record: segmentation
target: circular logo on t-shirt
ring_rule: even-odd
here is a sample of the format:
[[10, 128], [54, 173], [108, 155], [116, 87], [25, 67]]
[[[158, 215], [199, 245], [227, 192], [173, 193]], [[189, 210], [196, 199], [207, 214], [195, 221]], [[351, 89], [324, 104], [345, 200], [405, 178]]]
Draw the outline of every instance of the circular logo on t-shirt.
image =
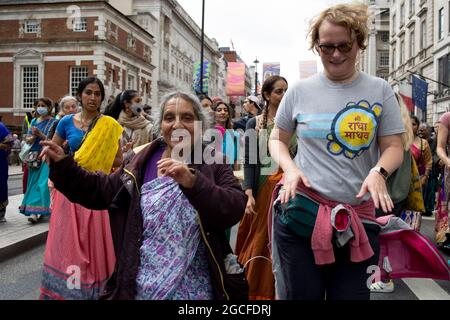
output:
[[342, 110], [337, 114], [332, 123], [331, 132], [327, 137], [329, 141], [327, 148], [329, 152], [335, 155], [339, 155], [343, 153], [346, 157], [352, 159], [362, 154], [363, 151], [368, 149], [371, 145], [376, 136], [377, 129], [380, 115], [382, 111], [382, 105], [378, 103], [371, 105], [368, 101], [363, 100], [357, 103], [350, 103]]

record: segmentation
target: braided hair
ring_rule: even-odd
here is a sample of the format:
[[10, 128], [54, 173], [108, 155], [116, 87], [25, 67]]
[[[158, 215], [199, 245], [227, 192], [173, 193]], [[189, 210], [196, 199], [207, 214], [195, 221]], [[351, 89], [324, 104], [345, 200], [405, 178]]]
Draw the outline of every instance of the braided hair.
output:
[[262, 98], [264, 99], [264, 105], [261, 117], [262, 118], [261, 122], [259, 126], [259, 129], [265, 129], [267, 128], [269, 105], [269, 100], [265, 98], [265, 94], [266, 92], [269, 96], [271, 94], [274, 89], [275, 83], [279, 81], [279, 80], [283, 80], [284, 82], [288, 83], [286, 79], [283, 77], [278, 75], [274, 75], [267, 78], [264, 82], [261, 90], [262, 94]]

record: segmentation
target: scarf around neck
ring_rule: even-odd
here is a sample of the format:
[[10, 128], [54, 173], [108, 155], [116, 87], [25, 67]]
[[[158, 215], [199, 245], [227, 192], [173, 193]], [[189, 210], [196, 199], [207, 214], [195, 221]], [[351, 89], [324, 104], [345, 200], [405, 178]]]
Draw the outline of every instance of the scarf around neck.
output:
[[151, 137], [150, 132], [152, 128], [152, 123], [142, 116], [143, 115], [130, 117], [123, 110], [119, 116], [118, 120], [119, 124], [126, 128], [133, 130], [132, 136], [128, 139], [135, 141], [135, 147], [145, 144], [151, 141]]

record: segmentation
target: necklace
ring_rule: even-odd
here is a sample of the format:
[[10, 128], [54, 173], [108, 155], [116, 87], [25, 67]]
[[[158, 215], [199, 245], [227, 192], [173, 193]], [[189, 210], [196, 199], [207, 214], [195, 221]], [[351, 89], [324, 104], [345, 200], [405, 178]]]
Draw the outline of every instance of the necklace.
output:
[[86, 131], [83, 129], [88, 129], [89, 126], [92, 120], [88, 121], [84, 121], [83, 116], [83, 112], [81, 112], [80, 115], [81, 130]]

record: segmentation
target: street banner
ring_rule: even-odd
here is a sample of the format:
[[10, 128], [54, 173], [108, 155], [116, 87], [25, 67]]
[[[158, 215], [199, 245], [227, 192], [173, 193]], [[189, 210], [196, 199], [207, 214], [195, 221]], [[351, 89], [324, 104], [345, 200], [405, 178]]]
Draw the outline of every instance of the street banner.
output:
[[405, 104], [409, 112], [414, 112], [414, 105], [412, 97], [412, 85], [406, 82], [401, 82], [399, 85], [399, 93]]
[[203, 66], [203, 92], [201, 92], [200, 79], [201, 70], [200, 61], [195, 62], [194, 66], [193, 77], [193, 87], [195, 92], [197, 93], [201, 93], [208, 94], [209, 87], [210, 65], [209, 61], [205, 60], [204, 59]]
[[263, 63], [263, 82], [269, 77], [275, 75], [280, 75], [280, 63], [278, 62], [266, 62], [268, 63]]
[[413, 75], [412, 76], [412, 99], [415, 105], [419, 108], [424, 111], [426, 111], [427, 105], [427, 101], [428, 83], [425, 81]]
[[317, 61], [313, 60], [309, 61], [300, 61], [299, 64], [300, 75], [300, 79], [305, 79], [314, 75], [317, 74]]
[[227, 75], [226, 96], [245, 96], [245, 63], [235, 62], [228, 62]]

